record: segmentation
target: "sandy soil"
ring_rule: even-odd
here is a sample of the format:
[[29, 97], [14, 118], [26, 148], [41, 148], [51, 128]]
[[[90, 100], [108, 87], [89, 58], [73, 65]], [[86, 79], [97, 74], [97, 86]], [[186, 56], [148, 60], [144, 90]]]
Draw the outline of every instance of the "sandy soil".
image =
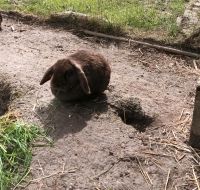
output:
[[[195, 85], [198, 74], [196, 70], [189, 66], [193, 61], [188, 58], [183, 58], [138, 46], [127, 47], [121, 44], [109, 43], [92, 38], [84, 37], [80, 38], [67, 31], [45, 27], [25, 25], [16, 21], [5, 19], [3, 23], [3, 30], [0, 34], [0, 73], [7, 76], [11, 82], [19, 91], [19, 97], [10, 106], [21, 113], [24, 120], [48, 129], [50, 135], [55, 141], [53, 147], [40, 147], [35, 150], [31, 168], [31, 174], [26, 180], [23, 187], [19, 186], [19, 189], [36, 190], [40, 189], [45, 190], [83, 190], [90, 189], [140, 190], [153, 189], [157, 190], [170, 189], [192, 189], [196, 187], [191, 167], [194, 163], [192, 152], [187, 143], [195, 91]], [[42, 86], [38, 84], [47, 68], [59, 59], [82, 48], [93, 49], [100, 52], [110, 61], [112, 69], [112, 75], [109, 88], [105, 93], [109, 98], [114, 99], [116, 94], [122, 97], [129, 95], [140, 99], [142, 106], [146, 113], [155, 116], [155, 121], [142, 133], [138, 132], [133, 125], [125, 125], [111, 107], [100, 97], [83, 103], [63, 104], [54, 99], [49, 88], [49, 83]], [[15, 30], [11, 32], [11, 25]]]

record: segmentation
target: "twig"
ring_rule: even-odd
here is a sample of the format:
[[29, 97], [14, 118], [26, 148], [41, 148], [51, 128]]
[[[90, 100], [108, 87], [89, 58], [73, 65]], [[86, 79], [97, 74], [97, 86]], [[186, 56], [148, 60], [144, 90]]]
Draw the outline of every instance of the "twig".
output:
[[174, 154], [174, 158], [176, 162], [177, 162], [180, 167], [181, 167], [181, 165], [174, 152], [173, 156]]
[[165, 185], [165, 190], [167, 190], [169, 180], [171, 169], [168, 170], [167, 179]]
[[197, 190], [199, 188], [196, 187], [191, 190]]
[[149, 142], [149, 147], [151, 150], [152, 147], [151, 138], [150, 137], [148, 138]]
[[151, 158], [151, 161], [158, 167], [162, 170], [166, 170], [161, 166], [162, 164], [163, 163], [158, 163], [160, 162], [156, 159], [155, 158]]
[[63, 166], [62, 173], [64, 173], [65, 169], [66, 162], [64, 162]]
[[179, 158], [177, 159], [180, 161], [187, 155], [185, 154], [183, 155]]
[[118, 160], [118, 161], [112, 164], [109, 168], [97, 175], [93, 177], [93, 179], [97, 179], [101, 176], [105, 174], [111, 170], [114, 166], [116, 164], [120, 162], [120, 160]]
[[131, 42], [136, 43], [142, 45], [143, 45], [157, 49], [166, 51], [167, 52], [173, 53], [181, 55], [189, 56], [191, 57], [200, 58], [200, 54], [198, 54], [194, 53], [181, 50], [169, 47], [153, 44], [149, 43], [136, 40], [129, 39], [121, 37], [118, 37], [114, 36], [101, 33], [89, 31], [87, 30], [83, 30], [82, 29], [83, 33], [94, 36], [106, 38], [110, 39], [115, 40], [126, 42]]
[[198, 68], [195, 60], [193, 60], [193, 62], [195, 70], [198, 70]]
[[37, 178], [32, 180], [31, 179], [29, 183], [36, 182], [40, 182], [40, 181], [45, 179], [48, 178], [52, 177], [53, 176], [57, 175], [61, 173], [61, 174], [72, 173], [73, 173], [77, 170], [68, 170], [70, 171], [66, 171], [62, 172], [64, 171], [59, 171], [49, 175], [39, 178]]
[[131, 43], [130, 38], [128, 42], [129, 46], [131, 46]]
[[[142, 51], [141, 52], [141, 48], [139, 48], [139, 51], [141, 54], [142, 57], [144, 55]], [[130, 38], [129, 40], [129, 44], [131, 42]]]
[[199, 164], [198, 160], [196, 158], [192, 157], [192, 158], [194, 161], [195, 162], [197, 163], [195, 164]]
[[183, 108], [181, 114], [179, 118], [179, 122], [180, 121], [183, 115], [185, 108]]
[[140, 170], [144, 178], [147, 183], [147, 184], [152, 185], [153, 185], [152, 181], [149, 176], [147, 172], [145, 172], [138, 158], [136, 157], [138, 164]]
[[170, 157], [174, 157], [171, 155], [164, 154], [158, 153], [157, 153], [150, 151], [143, 151], [144, 154], [147, 154], [159, 156]]
[[199, 155], [194, 148], [190, 147], [192, 151], [193, 151], [195, 155], [199, 160], [200, 162], [200, 156]]
[[171, 130], [171, 131], [173, 135], [176, 140], [178, 139], [173, 130]]
[[39, 160], [38, 158], [38, 163], [40, 168], [39, 168], [42, 172], [43, 177], [44, 176], [44, 172]]
[[187, 116], [183, 121], [178, 121], [180, 122], [175, 123], [175, 125], [179, 125], [187, 123], [190, 117], [191, 116]]
[[157, 64], [155, 65], [157, 69], [161, 72], [161, 71]]
[[175, 147], [176, 149], [190, 153], [191, 153], [191, 150], [188, 148], [182, 147], [179, 145], [174, 144], [170, 143], [165, 143], [167, 142], [164, 143], [160, 142], [162, 143], [156, 142], [155, 143], [162, 145], [163, 145], [167, 146], [165, 145]]
[[37, 91], [35, 103], [32, 110], [35, 111], [35, 109], [38, 103], [38, 99], [39, 91]]
[[12, 190], [15, 190], [19, 185], [19, 183], [20, 185], [22, 181], [27, 177], [31, 170], [31, 168], [29, 168], [29, 170], [27, 172], [22, 178], [16, 185]]
[[194, 168], [194, 166], [192, 166], [193, 176], [194, 174], [194, 179], [195, 179], [198, 190], [200, 190], [199, 182], [198, 181]]

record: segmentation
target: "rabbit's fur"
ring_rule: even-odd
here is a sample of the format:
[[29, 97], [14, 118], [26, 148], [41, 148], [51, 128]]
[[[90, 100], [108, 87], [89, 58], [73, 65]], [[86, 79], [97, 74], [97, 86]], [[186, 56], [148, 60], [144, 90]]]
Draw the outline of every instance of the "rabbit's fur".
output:
[[62, 101], [71, 101], [81, 99], [87, 97], [91, 94], [97, 94], [105, 91], [109, 83], [110, 79], [111, 69], [108, 62], [106, 60], [101, 54], [85, 50], [78, 50], [76, 53], [72, 54], [65, 59], [58, 60], [55, 64], [48, 69], [41, 80], [40, 85], [44, 84], [46, 82], [51, 79], [51, 90], [55, 97]]

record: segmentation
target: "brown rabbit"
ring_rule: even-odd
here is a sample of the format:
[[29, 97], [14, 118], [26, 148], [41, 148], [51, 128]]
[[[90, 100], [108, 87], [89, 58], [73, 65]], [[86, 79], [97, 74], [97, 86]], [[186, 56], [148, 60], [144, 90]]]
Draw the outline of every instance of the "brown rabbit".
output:
[[110, 79], [111, 69], [108, 63], [104, 57], [100, 54], [85, 50], [80, 50], [73, 54], [72, 54], [65, 59], [58, 60], [55, 64], [48, 69], [41, 80], [40, 85], [44, 84], [46, 82], [51, 79], [51, 90], [55, 97], [62, 101], [71, 101], [81, 99], [87, 97], [91, 94], [97, 94], [105, 91], [109, 83]]
[[3, 19], [1, 13], [0, 14], [0, 32], [2, 30], [2, 26], [1, 26]]

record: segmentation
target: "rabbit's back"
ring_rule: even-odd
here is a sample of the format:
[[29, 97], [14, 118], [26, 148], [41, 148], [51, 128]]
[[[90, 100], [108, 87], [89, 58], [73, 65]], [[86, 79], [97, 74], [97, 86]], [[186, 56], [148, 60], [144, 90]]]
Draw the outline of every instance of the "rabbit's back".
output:
[[110, 80], [110, 76], [111, 70], [108, 62], [101, 54], [87, 51], [88, 50], [80, 50], [75, 53], [71, 55], [70, 54], [70, 58], [78, 62], [81, 66], [88, 80], [89, 85], [92, 93], [97, 93], [102, 92], [106, 89], [108, 85]]

